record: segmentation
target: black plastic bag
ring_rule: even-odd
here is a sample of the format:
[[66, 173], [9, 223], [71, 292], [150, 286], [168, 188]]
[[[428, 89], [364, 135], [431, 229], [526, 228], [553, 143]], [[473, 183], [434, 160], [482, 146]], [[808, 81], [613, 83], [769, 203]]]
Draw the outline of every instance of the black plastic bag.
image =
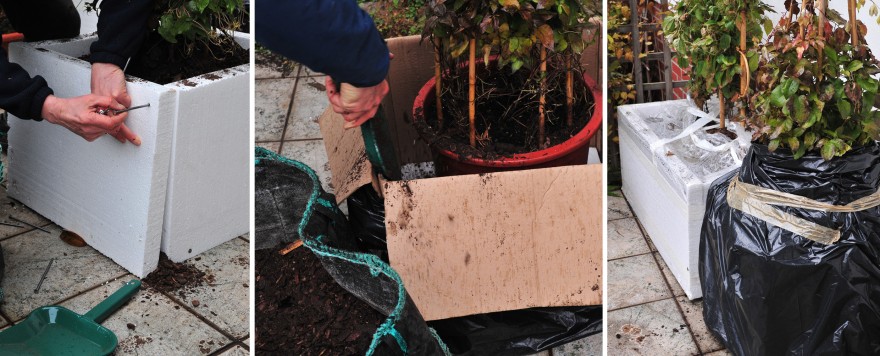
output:
[[[428, 322], [437, 332], [454, 355], [528, 355], [546, 350], [602, 332], [602, 306], [577, 306], [575, 307], [557, 307], [537, 308], [472, 315]], [[369, 184], [360, 188], [347, 199], [348, 211], [353, 233], [357, 237], [360, 248], [388, 260], [385, 224], [384, 201]]]
[[738, 176], [740, 182], [808, 198], [820, 202], [842, 205], [875, 193], [880, 185], [880, 146], [872, 144], [827, 162], [817, 155], [808, 155], [798, 160], [782, 150], [771, 153], [766, 146], [754, 145], [745, 158], [741, 170], [727, 175], [714, 182], [708, 193], [700, 247], [700, 276], [704, 297], [704, 318], [707, 326], [736, 355], [816, 355], [821, 354], [880, 355], [880, 208], [876, 207], [857, 212], [828, 212], [775, 206], [780, 211], [841, 232], [839, 241], [828, 245], [815, 242], [730, 207], [727, 199], [729, 183]]
[[257, 148], [255, 172], [255, 237], [257, 249], [268, 248], [299, 238], [320, 259], [322, 264], [338, 284], [351, 293], [388, 317], [382, 324], [377, 326], [372, 345], [365, 351], [367, 355], [445, 355], [449, 352], [439, 337], [426, 323], [404, 288], [401, 279], [391, 267], [376, 256], [359, 250], [355, 240], [351, 235], [345, 216], [339, 210], [332, 195], [324, 192], [314, 171], [300, 162], [287, 159], [262, 148]]

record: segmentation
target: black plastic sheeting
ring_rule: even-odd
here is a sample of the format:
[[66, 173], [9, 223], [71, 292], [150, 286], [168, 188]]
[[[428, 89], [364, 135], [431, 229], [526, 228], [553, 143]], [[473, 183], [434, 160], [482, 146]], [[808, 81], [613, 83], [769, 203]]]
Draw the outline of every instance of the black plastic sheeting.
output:
[[[298, 237], [304, 241], [304, 246], [308, 248], [320, 259], [322, 264], [338, 284], [357, 297], [389, 317], [382, 325], [376, 325], [376, 333], [381, 341], [373, 351], [375, 355], [445, 355], [444, 346], [438, 341], [409, 296], [402, 288], [400, 278], [389, 266], [373, 255], [359, 251], [351, 234], [345, 217], [337, 207], [333, 196], [323, 191], [313, 171], [299, 162], [288, 160], [264, 149], [257, 147], [255, 171], [255, 244], [259, 250], [265, 246], [278, 248]], [[304, 226], [301, 235], [298, 228]]]
[[[602, 306], [587, 306], [585, 307], [560, 307], [538, 308], [473, 315], [428, 322], [437, 332], [453, 354], [460, 355], [527, 355], [536, 353], [602, 332]], [[388, 261], [387, 245], [385, 230], [385, 213], [383, 200], [369, 184], [360, 188], [347, 199], [350, 225], [361, 249], [380, 256], [383, 260]]]
[[704, 319], [710, 330], [719, 337], [730, 351], [738, 355], [876, 355], [880, 354], [880, 221], [880, 207], [854, 213], [832, 213], [790, 208], [775, 208], [826, 227], [841, 230], [841, 240], [831, 245], [824, 245], [768, 224], [757, 218], [730, 208], [726, 200], [727, 187], [736, 174], [742, 182], [838, 205], [844, 205], [873, 193], [880, 187], [880, 146], [873, 144], [826, 162], [817, 155], [808, 155], [798, 160], [782, 150], [771, 153], [766, 146], [754, 145], [745, 158], [741, 170], [718, 179], [709, 190], [700, 246], [700, 276], [704, 297]]

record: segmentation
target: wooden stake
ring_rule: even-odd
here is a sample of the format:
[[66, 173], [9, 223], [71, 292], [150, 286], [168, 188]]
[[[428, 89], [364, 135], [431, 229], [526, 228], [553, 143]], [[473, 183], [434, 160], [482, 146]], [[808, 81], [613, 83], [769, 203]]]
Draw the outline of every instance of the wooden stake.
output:
[[851, 26], [851, 30], [852, 44], [855, 50], [859, 45], [859, 36], [857, 19], [856, 10], [856, 0], [849, 0], [848, 2], [849, 18]]
[[539, 103], [539, 130], [538, 134], [539, 142], [538, 140], [539, 147], [544, 147], [545, 139], [545, 104], [546, 100], [545, 96], [546, 78], [546, 47], [542, 44], [539, 43], [540, 49], [540, 69], [541, 77]]
[[720, 126], [720, 130], [725, 130], [726, 128], [726, 124], [725, 120], [726, 114], [726, 109], [725, 98], [723, 93], [720, 88], [719, 90], [718, 88], [718, 93], [720, 106], [719, 121]]
[[470, 39], [469, 68], [469, 142], [472, 147], [476, 147], [475, 120], [475, 94], [476, 72], [476, 65], [475, 61], [476, 53], [476, 43], [475, 39]]
[[[817, 10], [818, 22], [819, 36], [820, 40], [824, 40], [825, 30], [826, 17], [825, 15], [827, 7], [827, 0], [819, 0]], [[818, 56], [817, 60], [819, 68], [818, 75], [818, 82], [821, 82], [823, 79], [823, 70], [824, 54], [822, 50], [818, 51]]]
[[443, 129], [443, 116], [441, 94], [441, 71], [440, 52], [442, 43], [440, 38], [435, 38], [435, 93], [436, 101], [437, 119], [439, 131]]
[[303, 243], [302, 240], [296, 240], [281, 250], [279, 252], [280, 255], [285, 255], [302, 246]]
[[567, 114], [567, 118], [566, 123], [570, 128], [573, 124], [573, 72], [571, 62], [571, 57], [566, 56], [566, 96]]

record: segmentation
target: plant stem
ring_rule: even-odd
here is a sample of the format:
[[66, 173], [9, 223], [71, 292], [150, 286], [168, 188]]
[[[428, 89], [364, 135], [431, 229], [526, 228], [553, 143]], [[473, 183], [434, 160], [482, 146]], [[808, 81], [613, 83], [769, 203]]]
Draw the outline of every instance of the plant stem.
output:
[[443, 116], [441, 94], [441, 71], [440, 52], [442, 43], [442, 39], [436, 37], [435, 42], [435, 91], [437, 114], [438, 130], [443, 130]]
[[539, 142], [538, 140], [539, 147], [544, 147], [545, 137], [545, 105], [546, 97], [545, 99], [546, 76], [546, 47], [542, 44], [539, 43], [540, 49], [540, 72], [541, 78], [540, 85], [539, 108], [539, 130], [538, 134]]
[[[741, 55], [740, 92], [740, 96], [744, 102], [747, 101], [747, 96], [750, 83], [750, 69], [748, 63], [748, 59], [746, 55], [747, 47], [747, 25], [746, 10], [742, 10], [740, 13], [740, 19], [741, 23], [740, 30], [740, 42], [739, 47]], [[744, 122], [745, 118], [745, 108], [740, 109], [741, 118]]]
[[851, 26], [851, 32], [852, 44], [855, 51], [859, 44], [859, 39], [858, 26], [856, 14], [856, 0], [849, 0], [848, 2], [849, 18]]
[[475, 122], [475, 95], [476, 73], [475, 55], [476, 51], [476, 39], [470, 39], [469, 58], [469, 134], [469, 142], [472, 147], [476, 147]]
[[566, 56], [566, 93], [567, 121], [566, 119], [567, 126], [571, 127], [573, 124], [573, 77], [571, 60], [571, 56]]

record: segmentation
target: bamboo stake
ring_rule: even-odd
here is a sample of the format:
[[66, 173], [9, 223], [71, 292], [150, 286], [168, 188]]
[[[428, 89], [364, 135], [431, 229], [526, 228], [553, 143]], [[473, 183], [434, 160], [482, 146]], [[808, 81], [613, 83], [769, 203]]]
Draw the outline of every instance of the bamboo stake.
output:
[[571, 127], [573, 124], [573, 75], [572, 71], [571, 58], [570, 56], [566, 56], [566, 94], [567, 116], [567, 121], [566, 119], [567, 126]]
[[[819, 38], [820, 40], [824, 40], [825, 33], [826, 13], [827, 5], [827, 0], [819, 0], [818, 3], [817, 14], [818, 18]], [[823, 79], [823, 71], [824, 53], [820, 50], [818, 53], [818, 57], [817, 59], [819, 68], [818, 75], [818, 82], [821, 82]]]
[[[744, 102], [747, 101], [746, 95], [747, 96], [750, 83], [750, 69], [748, 63], [748, 58], [746, 54], [747, 48], [747, 24], [746, 11], [742, 10], [740, 13], [741, 28], [740, 26], [740, 41], [739, 46], [741, 57], [740, 91], [740, 95]], [[739, 112], [742, 120], [745, 121], [745, 109], [741, 108]]]
[[540, 48], [540, 71], [541, 75], [539, 105], [539, 131], [538, 135], [539, 141], [539, 147], [544, 147], [545, 137], [545, 104], [546, 100], [545, 96], [546, 78], [546, 48], [543, 44], [539, 44]]
[[723, 93], [719, 87], [718, 92], [720, 106], [719, 119], [719, 129], [721, 130], [725, 130], [726, 128], [726, 124], [725, 120], [726, 114], [726, 109], [725, 98]]
[[469, 142], [472, 147], [476, 147], [475, 120], [475, 94], [476, 72], [475, 56], [476, 50], [476, 43], [475, 39], [470, 39], [469, 58]]
[[852, 44], [855, 50], [859, 45], [859, 38], [857, 18], [856, 11], [856, 0], [848, 0], [849, 19], [851, 24], [851, 30]]
[[437, 117], [438, 126], [439, 130], [443, 130], [443, 116], [441, 94], [441, 73], [440, 52], [442, 43], [440, 38], [435, 38], [435, 90]]

